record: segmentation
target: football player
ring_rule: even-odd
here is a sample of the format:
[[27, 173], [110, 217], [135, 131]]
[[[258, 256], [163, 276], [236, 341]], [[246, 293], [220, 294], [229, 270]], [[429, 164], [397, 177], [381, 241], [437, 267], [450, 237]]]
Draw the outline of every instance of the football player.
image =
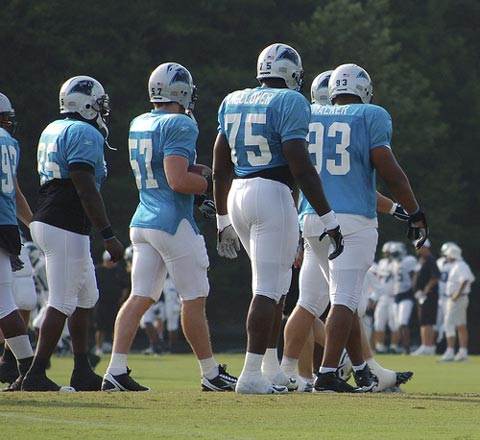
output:
[[[258, 394], [285, 393], [290, 379], [280, 370], [276, 356], [276, 342], [269, 340], [271, 335], [277, 340], [284, 297], [290, 286], [291, 268], [294, 261], [298, 242], [297, 210], [291, 192], [296, 184], [300, 187], [325, 224], [325, 236], [330, 237], [334, 245], [329, 258], [339, 257], [343, 249], [343, 240], [335, 215], [324, 195], [321, 182], [309, 157], [306, 140], [310, 118], [310, 107], [307, 100], [299, 92], [303, 83], [303, 70], [300, 56], [296, 50], [286, 44], [276, 43], [264, 49], [259, 55], [257, 65], [257, 77], [261, 87], [236, 91], [228, 95], [221, 104], [218, 115], [219, 127], [214, 149], [214, 195], [217, 211], [218, 242], [217, 247], [219, 254], [228, 258], [236, 258], [240, 240], [251, 261], [253, 294], [247, 319], [247, 351], [243, 370], [238, 381], [236, 392]], [[267, 357], [275, 358], [275, 368], [261, 368]], [[272, 349], [266, 357], [267, 347]]]
[[[409, 324], [414, 304], [413, 278], [417, 269], [417, 259], [412, 255], [407, 255], [407, 250], [404, 243], [396, 241], [392, 243], [391, 250], [392, 260], [391, 267], [393, 280], [394, 306], [395, 327], [398, 328], [400, 348], [397, 352], [410, 354], [410, 329]], [[395, 346], [391, 346], [392, 351], [397, 350]]]
[[171, 62], [159, 65], [150, 76], [148, 86], [150, 101], [154, 107], [152, 111], [138, 116], [131, 122], [129, 137], [130, 162], [139, 192], [140, 202], [130, 224], [130, 237], [133, 247], [132, 284], [131, 295], [123, 305], [116, 319], [112, 356], [102, 384], [102, 391], [148, 391], [149, 388], [138, 383], [130, 376], [130, 371], [127, 367], [127, 357], [140, 320], [145, 311], [160, 298], [167, 273], [172, 277], [182, 301], [182, 325], [184, 333], [198, 360], [202, 374], [201, 383], [202, 391], [234, 391], [236, 378], [228, 374], [222, 365], [217, 364], [213, 356], [204, 306], [210, 289], [207, 274], [209, 263], [204, 240], [193, 218], [194, 194], [205, 194], [211, 185], [211, 170], [205, 166], [195, 165], [198, 130], [192, 112], [196, 98], [196, 92], [190, 72], [180, 64]]
[[94, 373], [88, 358], [88, 316], [99, 298], [91, 254], [89, 236], [92, 225], [102, 234], [104, 247], [116, 262], [123, 256], [123, 247], [114, 234], [105, 210], [104, 203], [99, 189], [106, 176], [106, 166], [104, 158], [104, 147], [108, 133], [107, 120], [110, 111], [109, 98], [100, 82], [90, 76], [77, 76], [69, 79], [62, 85], [59, 95], [60, 113], [64, 118], [50, 123], [41, 134], [37, 152], [38, 170], [41, 184], [39, 202], [30, 227], [33, 239], [45, 255], [49, 293], [47, 310], [41, 325], [34, 361], [24, 380], [22, 389], [28, 391], [58, 391], [62, 388], [47, 377], [45, 370], [62, 332], [67, 317], [74, 356], [74, 367], [70, 381], [70, 386], [79, 391], [100, 391], [102, 378]]
[[13, 371], [13, 375], [7, 374], [9, 369], [5, 364], [1, 370], [0, 381], [5, 382], [13, 382], [5, 391], [15, 391], [20, 390], [24, 376], [30, 367], [33, 356], [33, 352], [27, 332], [27, 325], [19, 311], [14, 299], [12, 288], [12, 270], [17, 271], [23, 269], [23, 262], [19, 257], [21, 249], [21, 243], [18, 225], [17, 216], [26, 226], [30, 225], [32, 214], [29, 206], [19, 186], [17, 178], [17, 170], [20, 153], [18, 141], [13, 136], [16, 126], [15, 113], [10, 101], [6, 95], [0, 92], [0, 152], [2, 165], [0, 171], [0, 308], [0, 328], [3, 333], [7, 346], [6, 355], [13, 354], [18, 363], [18, 371]]
[[[420, 211], [406, 176], [395, 160], [390, 147], [391, 121], [387, 112], [380, 107], [371, 105], [372, 87], [368, 73], [359, 66], [348, 64], [336, 67], [329, 80], [329, 98], [333, 105], [313, 105], [309, 137], [311, 155], [333, 208], [338, 213], [340, 225], [345, 235], [346, 251], [337, 259], [329, 261], [327, 257], [327, 246], [320, 240], [325, 226], [308, 203], [302, 201], [300, 216], [303, 223], [303, 235], [311, 251], [304, 259], [313, 258], [322, 269], [325, 277], [323, 288], [330, 291], [331, 306], [326, 326], [326, 344], [321, 368], [315, 384], [315, 391], [353, 392], [374, 390], [376, 384], [361, 350], [361, 331], [356, 311], [361, 295], [365, 273], [373, 262], [377, 239], [377, 226], [376, 213], [378, 196], [375, 189], [376, 170], [386, 183], [393, 195], [409, 213], [409, 234], [417, 240], [417, 246], [422, 245], [428, 234], [424, 214]], [[314, 289], [300, 289], [300, 299], [290, 321], [296, 329], [295, 337], [290, 338], [289, 346], [294, 347], [299, 343], [295, 338], [304, 341], [313, 321], [323, 310], [325, 299], [319, 297]], [[336, 372], [342, 352], [347, 345], [354, 368], [357, 387], [351, 387], [339, 378]], [[290, 353], [287, 345], [285, 353]]]
[[[439, 360], [441, 362], [456, 361], [460, 362], [468, 360], [468, 340], [467, 317], [467, 310], [469, 302], [469, 294], [471, 290], [471, 284], [475, 281], [475, 277], [472, 272], [469, 265], [463, 260], [461, 247], [454, 243], [450, 243], [443, 252], [448, 262], [452, 264], [448, 276], [445, 293], [447, 298], [445, 308], [445, 316], [444, 321], [447, 344], [446, 350]], [[459, 349], [454, 357], [454, 351], [457, 334]]]

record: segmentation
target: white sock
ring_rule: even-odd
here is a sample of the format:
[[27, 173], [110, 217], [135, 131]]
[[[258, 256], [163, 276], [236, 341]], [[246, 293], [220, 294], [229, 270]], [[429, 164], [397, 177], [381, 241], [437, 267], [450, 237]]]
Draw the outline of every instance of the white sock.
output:
[[459, 348], [458, 353], [459, 356], [464, 356], [464, 357], [468, 355], [468, 351], [467, 348]]
[[279, 369], [280, 371], [280, 365], [278, 359], [278, 353], [276, 348], [267, 348], [265, 354], [263, 358], [262, 366], [261, 368], [263, 372], [276, 373]]
[[26, 358], [33, 357], [33, 352], [28, 335], [21, 335], [10, 338], [6, 338], [5, 340], [17, 360], [25, 359]]
[[262, 360], [263, 362], [264, 355], [260, 354], [253, 353], [247, 352], [246, 354], [244, 366], [241, 374], [261, 374]]
[[198, 360], [200, 367], [202, 375], [208, 379], [214, 379], [219, 374], [218, 365], [215, 361], [214, 357], [212, 355], [212, 357], [204, 359]]
[[352, 367], [353, 371], [356, 372], [363, 370], [367, 364], [368, 363], [364, 361], [363, 363], [357, 366], [353, 366], [352, 364]]
[[453, 355], [454, 353], [454, 349], [452, 348], [447, 348], [444, 354], [445, 355]]
[[291, 376], [297, 374], [298, 359], [292, 358], [285, 356], [283, 356], [281, 364], [281, 368], [287, 375]]
[[106, 372], [116, 376], [127, 373], [127, 354], [116, 353], [112, 353], [109, 365]]
[[327, 367], [320, 367], [319, 371], [321, 375], [322, 374], [333, 372], [336, 372], [337, 368]]
[[386, 369], [376, 362], [375, 358], [371, 358], [366, 360], [366, 362], [369, 366], [372, 371], [377, 377], [379, 381], [379, 385], [378, 387], [380, 391], [384, 389], [389, 388], [395, 385], [396, 379], [396, 372]]

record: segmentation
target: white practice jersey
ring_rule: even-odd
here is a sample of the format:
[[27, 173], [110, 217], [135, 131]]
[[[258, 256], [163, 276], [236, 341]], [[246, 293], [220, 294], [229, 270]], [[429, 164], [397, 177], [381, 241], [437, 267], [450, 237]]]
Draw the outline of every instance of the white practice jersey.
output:
[[393, 286], [393, 290], [395, 295], [407, 292], [412, 289], [412, 278], [411, 273], [415, 271], [417, 264], [417, 259], [410, 255], [406, 255], [406, 256], [395, 259], [392, 262]]

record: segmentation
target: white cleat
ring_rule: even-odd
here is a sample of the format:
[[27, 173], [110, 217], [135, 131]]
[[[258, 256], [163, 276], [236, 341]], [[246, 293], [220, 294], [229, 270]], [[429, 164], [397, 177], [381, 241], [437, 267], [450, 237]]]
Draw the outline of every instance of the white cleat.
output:
[[299, 385], [296, 377], [285, 374], [282, 370], [278, 370], [275, 374], [268, 374], [266, 371], [261, 373], [272, 383], [279, 386], [283, 386], [287, 387], [288, 391], [295, 391], [298, 389]]
[[262, 375], [248, 376], [240, 375], [236, 385], [235, 392], [241, 394], [287, 394], [288, 390], [286, 386], [281, 386], [272, 384], [267, 378]]

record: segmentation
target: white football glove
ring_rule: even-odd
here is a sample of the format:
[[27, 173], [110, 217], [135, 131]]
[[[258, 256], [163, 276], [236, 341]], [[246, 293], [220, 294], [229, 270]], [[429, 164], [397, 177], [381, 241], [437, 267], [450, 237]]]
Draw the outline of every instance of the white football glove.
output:
[[231, 259], [237, 258], [237, 253], [240, 249], [240, 242], [237, 234], [234, 229], [231, 224], [218, 231], [217, 238], [217, 251], [219, 255], [226, 258]]

